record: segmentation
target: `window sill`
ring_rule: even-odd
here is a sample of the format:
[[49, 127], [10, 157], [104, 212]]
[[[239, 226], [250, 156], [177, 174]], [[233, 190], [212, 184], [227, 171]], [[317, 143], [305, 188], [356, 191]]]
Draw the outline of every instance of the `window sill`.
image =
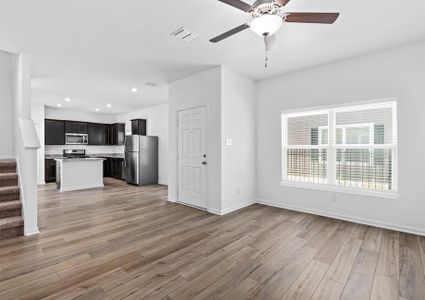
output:
[[299, 182], [285, 180], [281, 182], [282, 186], [290, 187], [307, 189], [320, 190], [341, 193], [359, 195], [374, 197], [384, 198], [391, 199], [398, 199], [401, 195], [396, 191], [379, 191], [369, 190], [358, 188], [351, 188], [339, 186], [322, 184], [307, 183]]

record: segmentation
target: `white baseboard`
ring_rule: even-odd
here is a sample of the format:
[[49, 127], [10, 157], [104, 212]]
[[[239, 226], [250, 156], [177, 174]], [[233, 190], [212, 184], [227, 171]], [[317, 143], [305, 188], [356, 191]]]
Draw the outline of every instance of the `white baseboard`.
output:
[[167, 201], [170, 202], [175, 203], [176, 201], [175, 197], [169, 196], [167, 196]]
[[258, 199], [256, 203], [280, 208], [295, 211], [317, 215], [328, 217], [345, 221], [367, 225], [381, 228], [403, 232], [418, 235], [425, 236], [425, 230], [423, 229], [415, 228], [402, 225], [382, 222], [378, 222], [373, 220], [363, 218], [347, 216], [347, 215], [338, 214], [317, 210], [308, 209], [300, 207], [284, 205], [284, 204], [269, 201], [262, 199]]
[[99, 188], [103, 188], [104, 186], [102, 183], [101, 185], [93, 186], [94, 185], [87, 186], [83, 186], [68, 188], [62, 188], [61, 187], [60, 192], [65, 192], [79, 190], [90, 189]]
[[40, 233], [38, 229], [39, 228], [31, 228], [27, 229], [24, 229], [24, 235], [27, 236], [35, 235]]
[[238, 210], [252, 205], [256, 203], [255, 199], [251, 201], [247, 202], [236, 205], [232, 207], [220, 210], [212, 208], [210, 209], [208, 209], [208, 211], [214, 214], [220, 215], [224, 215]]
[[208, 211], [209, 212], [216, 215], [223, 215], [221, 212], [221, 210], [213, 208], [209, 208]]

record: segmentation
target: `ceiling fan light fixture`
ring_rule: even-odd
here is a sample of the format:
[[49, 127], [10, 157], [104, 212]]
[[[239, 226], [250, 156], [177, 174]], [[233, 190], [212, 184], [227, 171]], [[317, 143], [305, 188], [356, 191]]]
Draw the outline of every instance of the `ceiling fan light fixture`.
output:
[[274, 15], [266, 14], [254, 19], [250, 24], [250, 27], [253, 32], [262, 37], [269, 36], [270, 36], [276, 33], [281, 27], [283, 23], [283, 22], [282, 18], [277, 15]]

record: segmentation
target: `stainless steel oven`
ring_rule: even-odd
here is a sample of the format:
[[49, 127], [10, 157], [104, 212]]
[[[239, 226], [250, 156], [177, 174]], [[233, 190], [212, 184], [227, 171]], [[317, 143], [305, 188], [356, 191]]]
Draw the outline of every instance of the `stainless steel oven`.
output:
[[65, 138], [65, 143], [68, 145], [87, 145], [88, 143], [88, 134], [82, 134], [66, 133]]

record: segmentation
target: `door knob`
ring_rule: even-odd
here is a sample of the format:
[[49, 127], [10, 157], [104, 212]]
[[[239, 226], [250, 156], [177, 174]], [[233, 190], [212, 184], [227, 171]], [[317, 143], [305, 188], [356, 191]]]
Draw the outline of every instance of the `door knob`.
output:
[[202, 165], [206, 165], [207, 163], [208, 162], [204, 161], [203, 160]]

